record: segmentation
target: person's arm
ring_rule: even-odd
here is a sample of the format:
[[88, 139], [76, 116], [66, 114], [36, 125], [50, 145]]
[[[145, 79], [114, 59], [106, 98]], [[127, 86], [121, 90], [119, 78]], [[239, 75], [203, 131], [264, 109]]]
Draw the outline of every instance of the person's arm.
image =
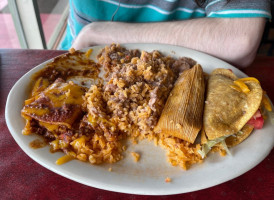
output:
[[196, 19], [181, 21], [164, 22], [154, 23], [132, 23], [110, 22], [94, 22], [84, 27], [72, 45], [75, 49], [79, 49], [99, 44], [122, 43], [160, 43], [177, 45], [186, 47], [205, 52], [224, 60], [239, 67], [244, 67], [250, 65], [256, 54], [257, 49], [259, 45], [264, 28], [265, 22], [265, 18], [199, 18], [201, 19]]

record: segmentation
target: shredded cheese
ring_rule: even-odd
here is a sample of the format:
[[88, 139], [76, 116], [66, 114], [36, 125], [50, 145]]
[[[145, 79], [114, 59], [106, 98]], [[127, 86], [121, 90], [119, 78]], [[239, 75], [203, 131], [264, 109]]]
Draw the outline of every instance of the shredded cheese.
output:
[[83, 135], [84, 136], [80, 136], [82, 137], [75, 139], [72, 143], [71, 141], [70, 145], [73, 146], [74, 149], [79, 149], [84, 146], [85, 146], [85, 143], [87, 139], [87, 137]]
[[61, 165], [72, 160], [74, 158], [70, 155], [67, 155], [60, 157], [56, 162], [57, 165]]
[[244, 82], [245, 81], [254, 81], [260, 84], [260, 82], [258, 81], [259, 80], [253, 77], [247, 77], [245, 78], [241, 78], [237, 80], [242, 81]]
[[91, 54], [93, 51], [93, 49], [88, 49], [90, 50], [87, 50], [85, 54], [86, 58], [89, 58]]
[[236, 85], [231, 85], [230, 87], [239, 92], [242, 92], [241, 88]]
[[239, 79], [237, 80], [235, 80], [234, 83], [235, 84], [242, 90], [242, 92], [246, 93], [250, 92], [250, 90], [246, 84], [242, 81]]
[[255, 82], [260, 84], [260, 82], [258, 81], [259, 80], [253, 77], [247, 77], [245, 78], [241, 78], [234, 81], [234, 84], [236, 85], [231, 85], [231, 89], [232, 88], [238, 91], [238, 92], [242, 92], [246, 93], [250, 92], [250, 90], [246, 84], [243, 82], [248, 81], [255, 81]]
[[135, 162], [138, 162], [140, 158], [140, 154], [139, 154], [135, 152], [131, 152], [131, 154], [133, 157]]

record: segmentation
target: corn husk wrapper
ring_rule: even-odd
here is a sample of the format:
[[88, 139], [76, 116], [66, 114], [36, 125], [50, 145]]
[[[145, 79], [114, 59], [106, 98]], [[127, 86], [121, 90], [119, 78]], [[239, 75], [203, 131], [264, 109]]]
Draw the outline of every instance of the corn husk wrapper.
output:
[[169, 96], [159, 120], [157, 125], [155, 128], [155, 132], [160, 132], [166, 135], [173, 136], [182, 139], [193, 144], [202, 126], [202, 118], [204, 99], [205, 84], [204, 80], [203, 71], [201, 66], [197, 64], [192, 69], [186, 70], [181, 74], [176, 82], [174, 87]]
[[233, 81], [239, 79], [230, 70], [226, 69], [215, 69], [210, 76], [208, 81], [206, 102], [204, 110], [203, 123], [205, 130], [207, 136], [210, 141], [223, 136], [236, 134], [237, 132], [241, 130], [244, 126], [255, 113], [258, 109], [261, 103], [263, 91], [259, 83], [252, 81], [246, 81], [245, 83], [251, 91], [247, 93], [241, 92], [235, 90], [230, 86], [234, 84]]

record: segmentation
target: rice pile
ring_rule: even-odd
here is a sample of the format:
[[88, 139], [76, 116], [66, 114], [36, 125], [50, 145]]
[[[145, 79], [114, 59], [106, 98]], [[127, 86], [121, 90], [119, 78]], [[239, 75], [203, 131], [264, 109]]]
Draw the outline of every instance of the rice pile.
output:
[[153, 140], [155, 144], [167, 149], [168, 161], [174, 166], [178, 165], [186, 170], [190, 165], [201, 161], [201, 158], [197, 151], [200, 149], [200, 145], [191, 145], [190, 143], [171, 137], [167, 137], [163, 135], [155, 134], [153, 130], [157, 123], [165, 104], [165, 102], [178, 76], [178, 72], [191, 67], [192, 61], [184, 58], [179, 61], [169, 57], [163, 56], [160, 52], [156, 51], [150, 53], [143, 51], [138, 58], [138, 52], [131, 52], [117, 45], [111, 45], [110, 47], [106, 47], [98, 56], [99, 63], [103, 65], [106, 75], [107, 82], [104, 84], [93, 85], [85, 95], [88, 113], [86, 120], [88, 126], [95, 131], [95, 135], [99, 133], [101, 137], [97, 142], [100, 144], [102, 139], [104, 145], [99, 145], [97, 154], [92, 156], [94, 164], [102, 161], [112, 163], [122, 158], [121, 152], [123, 151], [122, 139], [131, 138], [135, 144], [140, 140], [144, 139]]

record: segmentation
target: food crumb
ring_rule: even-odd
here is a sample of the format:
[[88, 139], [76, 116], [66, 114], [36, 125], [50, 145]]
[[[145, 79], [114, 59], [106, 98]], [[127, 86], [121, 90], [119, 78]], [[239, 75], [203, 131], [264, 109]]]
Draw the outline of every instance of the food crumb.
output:
[[111, 166], [108, 170], [110, 173], [112, 170]]
[[122, 146], [122, 150], [124, 151], [128, 148], [125, 146], [126, 145]]
[[157, 146], [158, 146], [158, 138], [154, 138], [154, 145]]
[[138, 162], [140, 158], [140, 154], [139, 154], [135, 152], [131, 152], [131, 154], [133, 157], [135, 162]]
[[131, 141], [133, 145], [134, 143], [134, 145], [138, 144], [138, 141], [136, 139], [132, 139]]
[[169, 177], [168, 176], [165, 180], [166, 183], [170, 183], [171, 182], [171, 178]]
[[44, 141], [39, 139], [36, 139], [30, 143], [29, 146], [34, 149], [42, 148], [46, 146], [48, 144]]
[[93, 49], [88, 49], [85, 54], [86, 58], [89, 58], [91, 54], [93, 51]]
[[74, 48], [70, 48], [69, 50], [69, 54], [70, 52], [71, 54], [75, 53], [75, 49]]
[[219, 152], [220, 156], [226, 156], [226, 154], [227, 154], [225, 150], [220, 150]]

